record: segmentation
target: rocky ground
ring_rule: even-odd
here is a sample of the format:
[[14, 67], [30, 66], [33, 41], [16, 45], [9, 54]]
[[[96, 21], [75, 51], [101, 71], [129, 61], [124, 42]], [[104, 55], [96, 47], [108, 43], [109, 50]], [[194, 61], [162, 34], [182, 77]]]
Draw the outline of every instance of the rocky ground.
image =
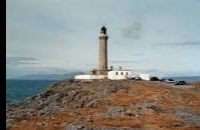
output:
[[140, 81], [124, 80], [118, 81], [98, 80], [96, 81], [65, 81], [59, 82], [48, 87], [44, 92], [17, 103], [8, 105], [6, 109], [7, 123], [7, 129], [10, 130], [200, 130], [200, 81], [187, 86], [175, 87], [172, 85], [156, 81]]

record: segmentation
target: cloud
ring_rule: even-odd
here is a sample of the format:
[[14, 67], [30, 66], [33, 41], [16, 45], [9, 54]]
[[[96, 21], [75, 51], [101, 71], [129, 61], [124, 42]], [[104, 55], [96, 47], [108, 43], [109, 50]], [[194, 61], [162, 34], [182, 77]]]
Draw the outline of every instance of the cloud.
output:
[[184, 42], [172, 42], [160, 43], [156, 43], [153, 45], [160, 46], [199, 46], [200, 45], [200, 41], [186, 41]]
[[142, 53], [134, 53], [131, 55], [136, 56], [140, 56], [144, 54]]
[[137, 62], [137, 63], [142, 61], [140, 60], [112, 60], [109, 62], [114, 63], [133, 63]]
[[[123, 1], [109, 0], [110, 1], [104, 0], [99, 1], [89, 0], [84, 1], [78, 0], [37, 0], [33, 1], [25, 0], [7, 0], [6, 9], [6, 30], [6, 52], [7, 56], [41, 57], [41, 60], [23, 60], [19, 58], [12, 58], [7, 61], [8, 72], [14, 72], [11, 74], [33, 73], [36, 69], [39, 73], [39, 67], [43, 69], [49, 67], [73, 69], [84, 69], [93, 68], [97, 66], [96, 64], [92, 65], [92, 63], [97, 63], [97, 57], [99, 29], [104, 23], [108, 29], [108, 34], [110, 38], [108, 42], [109, 50], [109, 56], [111, 56], [116, 64], [123, 64], [123, 66], [138, 66], [142, 68], [150, 64], [158, 63], [153, 67], [157, 68], [159, 67], [164, 68], [166, 65], [162, 63], [163, 57], [156, 54], [163, 54], [163, 49], [159, 49], [159, 47], [154, 50], [150, 47], [157, 43], [162, 44], [163, 41], [185, 41], [198, 39], [200, 18], [199, 11], [199, 5], [197, 2], [184, 0], [178, 0], [175, 2], [172, 0], [166, 0], [162, 1], [156, 0], [149, 1], [127, 0]], [[179, 56], [184, 55], [187, 60], [191, 59], [187, 69], [195, 68], [198, 72], [198, 68], [193, 67], [194, 62], [199, 66], [199, 61], [195, 60], [200, 54], [197, 49], [197, 43], [193, 43], [193, 48], [189, 49], [191, 55], [185, 55], [185, 51], [181, 52], [174, 60], [180, 59]], [[136, 54], [131, 55], [135, 52], [143, 52], [145, 56], [140, 56]], [[173, 50], [167, 53], [171, 58], [174, 55]], [[179, 71], [179, 67], [175, 64], [171, 66], [175, 66]], [[182, 46], [187, 46], [184, 42]], [[71, 62], [66, 62], [67, 58]], [[46, 71], [53, 70], [53, 68], [51, 68]], [[149, 57], [157, 56], [154, 58], [149, 58]], [[141, 64], [140, 62], [136, 60], [142, 60]], [[194, 55], [193, 59], [190, 57]]]
[[147, 73], [152, 75], [157, 76], [159, 77], [164, 75], [168, 75], [169, 74], [164, 71], [159, 69], [150, 68], [148, 69], [142, 69], [136, 68], [132, 70], [133, 74], [136, 75], [144, 73]]
[[134, 53], [130, 56], [138, 57], [142, 57], [145, 56], [144, 53], [138, 53], [140, 52], [136, 53]]
[[131, 24], [131, 25], [123, 29], [122, 30], [122, 35], [125, 39], [126, 38], [137, 40], [141, 38], [141, 33], [143, 29], [142, 23], [138, 21], [135, 22]]
[[16, 66], [17, 65], [22, 65], [35, 64], [39, 64], [39, 62], [40, 60], [36, 58], [32, 57], [10, 57], [6, 58], [6, 65]]

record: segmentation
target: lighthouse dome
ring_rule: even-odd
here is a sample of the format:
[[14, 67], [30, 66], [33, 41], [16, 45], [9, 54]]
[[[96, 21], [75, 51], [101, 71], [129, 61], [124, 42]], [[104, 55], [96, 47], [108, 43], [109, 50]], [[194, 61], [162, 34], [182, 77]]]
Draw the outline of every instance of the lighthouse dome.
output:
[[106, 27], [104, 25], [101, 29], [101, 33], [106, 34]]

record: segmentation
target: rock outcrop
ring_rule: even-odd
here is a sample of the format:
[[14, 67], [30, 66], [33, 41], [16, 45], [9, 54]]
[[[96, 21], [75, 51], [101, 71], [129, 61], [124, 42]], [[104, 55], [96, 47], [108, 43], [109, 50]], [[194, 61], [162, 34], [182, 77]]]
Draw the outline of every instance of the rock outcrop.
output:
[[6, 109], [7, 125], [7, 129], [12, 130], [32, 130], [30, 129], [38, 130], [42, 129], [49, 130], [114, 130], [176, 130], [195, 130], [200, 129], [200, 87], [199, 82], [192, 84], [194, 88], [174, 88], [167, 84], [161, 82], [124, 80], [118, 81], [101, 80], [93, 81], [72, 81], [63, 81], [50, 85], [44, 92], [14, 104], [9, 104]]

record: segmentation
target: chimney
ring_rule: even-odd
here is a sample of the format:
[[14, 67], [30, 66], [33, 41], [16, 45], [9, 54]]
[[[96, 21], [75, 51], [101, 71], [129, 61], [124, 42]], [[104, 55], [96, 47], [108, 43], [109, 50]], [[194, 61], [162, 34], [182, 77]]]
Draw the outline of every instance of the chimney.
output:
[[110, 66], [110, 70], [112, 71], [113, 70], [113, 66]]

